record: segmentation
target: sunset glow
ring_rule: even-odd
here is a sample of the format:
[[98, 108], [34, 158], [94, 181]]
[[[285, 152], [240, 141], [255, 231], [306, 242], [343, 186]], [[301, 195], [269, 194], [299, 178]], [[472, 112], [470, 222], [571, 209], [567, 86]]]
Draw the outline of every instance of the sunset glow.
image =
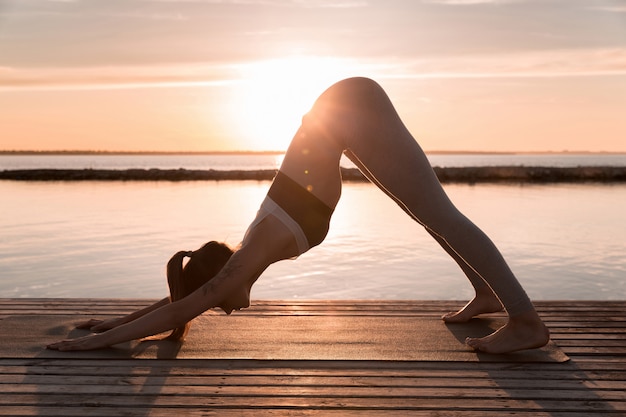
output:
[[403, 120], [426, 150], [461, 151], [591, 151], [626, 152], [626, 2], [622, 0], [492, 0], [452, 1], [446, 0], [352, 1], [338, 0], [290, 1], [223, 0], [215, 1], [128, 0], [121, 2], [29, 0], [0, 3], [0, 150], [210, 151], [283, 150], [317, 96], [333, 83], [348, 76], [368, 76], [377, 80], [389, 94]]
[[240, 68], [242, 80], [237, 87], [233, 88], [232, 107], [233, 126], [238, 132], [242, 140], [246, 141], [250, 149], [285, 150], [297, 128], [303, 115], [308, 111], [319, 94], [333, 83], [351, 75], [353, 71], [348, 62], [339, 59], [301, 56], [283, 58], [256, 62], [242, 65]]

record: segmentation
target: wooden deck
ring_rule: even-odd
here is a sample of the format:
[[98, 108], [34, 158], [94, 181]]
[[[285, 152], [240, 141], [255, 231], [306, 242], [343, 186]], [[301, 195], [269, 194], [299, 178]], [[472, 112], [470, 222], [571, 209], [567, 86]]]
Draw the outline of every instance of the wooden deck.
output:
[[[13, 355], [0, 356], [0, 415], [79, 416], [335, 416], [551, 416], [587, 417], [626, 415], [626, 302], [555, 301], [535, 303], [552, 333], [553, 340], [572, 360], [564, 363], [531, 363], [500, 361], [313, 360], [187, 359], [92, 359], [67, 356], [62, 358]], [[438, 317], [444, 312], [459, 307], [462, 303], [443, 301], [342, 301], [290, 302], [259, 302], [241, 314], [243, 318], [265, 316], [375, 316], [387, 319]], [[14, 317], [73, 316], [77, 318], [123, 314], [147, 304], [149, 300], [21, 299], [0, 299], [0, 345], [21, 335], [9, 334], [7, 322]]]

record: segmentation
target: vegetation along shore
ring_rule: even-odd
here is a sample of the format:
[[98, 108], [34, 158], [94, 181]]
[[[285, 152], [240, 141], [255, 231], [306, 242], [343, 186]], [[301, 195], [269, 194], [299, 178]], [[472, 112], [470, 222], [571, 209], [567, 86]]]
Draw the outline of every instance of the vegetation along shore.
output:
[[[200, 170], [178, 169], [132, 169], [116, 170], [94, 169], [29, 169], [25, 170], [0, 170], [0, 180], [33, 181], [157, 181], [232, 180], [254, 180], [261, 181], [270, 180], [275, 176], [276, 170]], [[520, 166], [486, 166], [482, 167], [433, 167], [441, 182], [454, 183], [518, 182], [542, 183], [565, 182], [626, 182], [626, 167], [598, 166], [562, 167]], [[356, 168], [342, 168], [342, 174], [345, 181], [368, 181]]]

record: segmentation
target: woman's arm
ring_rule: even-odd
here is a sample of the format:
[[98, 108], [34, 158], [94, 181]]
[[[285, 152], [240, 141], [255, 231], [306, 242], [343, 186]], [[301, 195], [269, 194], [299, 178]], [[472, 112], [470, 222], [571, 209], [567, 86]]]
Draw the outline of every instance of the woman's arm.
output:
[[251, 278], [256, 279], [260, 273], [267, 265], [259, 266], [259, 257], [254, 255], [254, 251], [246, 250], [240, 250], [235, 253], [216, 277], [182, 300], [164, 305], [140, 317], [105, 332], [69, 340], [65, 340], [47, 345], [49, 349], [65, 351], [74, 350], [88, 350], [97, 349], [161, 333], [181, 326], [210, 308], [216, 307], [233, 292], [245, 288], [249, 291], [248, 284]]
[[103, 320], [99, 319], [92, 319], [82, 322], [76, 323], [76, 328], [81, 329], [87, 329], [97, 333], [100, 332], [106, 331], [137, 319], [161, 307], [170, 303], [169, 297], [167, 297], [147, 307], [129, 314], [123, 317], [120, 317]]
[[177, 327], [192, 319], [196, 315], [191, 315], [194, 310], [189, 308], [190, 307], [186, 301], [186, 298], [175, 303], [171, 303], [161, 307], [137, 319], [102, 333], [90, 335], [75, 339], [65, 340], [48, 345], [47, 348], [61, 351], [78, 350], [89, 350], [102, 348], [124, 342], [158, 334]]
[[181, 326], [210, 308], [221, 307], [228, 313], [234, 308], [247, 307], [238, 302], [243, 296], [249, 302], [250, 288], [263, 271], [273, 262], [298, 255], [297, 245], [290, 230], [278, 219], [268, 216], [251, 231], [244, 241], [240, 249], [235, 252], [217, 275], [197, 290], [181, 300], [164, 305], [140, 317], [105, 332], [76, 339], [63, 341], [50, 344], [47, 348], [59, 350], [86, 350], [102, 348], [124, 342], [158, 334]]

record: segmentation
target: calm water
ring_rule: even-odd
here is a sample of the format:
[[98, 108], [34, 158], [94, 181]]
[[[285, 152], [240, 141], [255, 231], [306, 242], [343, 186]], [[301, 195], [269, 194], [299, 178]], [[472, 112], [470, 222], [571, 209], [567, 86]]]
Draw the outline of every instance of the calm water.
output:
[[[39, 169], [44, 168], [67, 169], [81, 169], [85, 168], [100, 169], [158, 168], [163, 169], [176, 169], [180, 168], [195, 169], [240, 170], [277, 169], [282, 161], [282, 156], [257, 154], [252, 155], [236, 154], [232, 155], [0, 155], [0, 169]], [[460, 154], [433, 154], [428, 156], [432, 165], [445, 167], [486, 166], [500, 165], [549, 166], [563, 167], [572, 166], [626, 166], [626, 154]], [[344, 158], [342, 165], [351, 167], [351, 162]]]
[[[208, 240], [223, 240], [233, 245], [238, 243], [266, 193], [269, 182], [244, 181], [240, 182], [26, 182], [0, 181], [0, 297], [161, 297], [167, 294], [164, 267], [170, 256], [177, 251], [195, 249]], [[626, 266], [624, 237], [626, 233], [626, 184], [608, 185], [471, 185], [450, 184], [445, 188], [458, 207], [487, 232], [499, 247], [533, 299], [626, 299]], [[465, 299], [471, 296], [470, 286], [456, 266], [429, 236], [371, 184], [347, 184], [331, 224], [331, 230], [325, 242], [294, 261], [284, 261], [269, 268], [252, 290], [255, 299], [319, 298], [340, 299]]]

